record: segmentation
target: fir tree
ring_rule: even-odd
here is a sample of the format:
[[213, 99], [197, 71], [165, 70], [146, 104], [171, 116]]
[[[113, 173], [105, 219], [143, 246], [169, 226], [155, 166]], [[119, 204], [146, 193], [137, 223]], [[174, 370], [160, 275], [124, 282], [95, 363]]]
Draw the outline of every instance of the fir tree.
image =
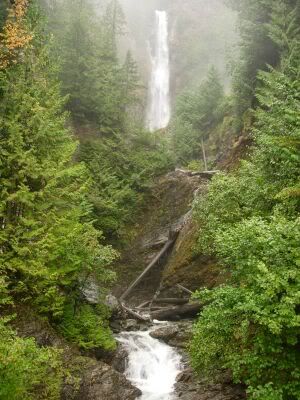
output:
[[224, 93], [218, 72], [215, 67], [211, 67], [205, 80], [199, 86], [196, 90], [190, 91], [184, 94], [179, 98], [176, 113], [178, 127], [175, 126], [174, 133], [175, 152], [181, 157], [182, 151], [190, 153], [188, 158], [192, 157], [199, 158], [199, 153], [202, 149], [202, 157], [207, 170], [207, 163], [205, 151], [204, 142], [208, 137], [213, 127], [215, 127], [222, 118], [222, 111], [221, 107], [224, 99]]
[[35, 8], [31, 7], [26, 23], [34, 30], [34, 38], [30, 46], [23, 48], [22, 61], [1, 71], [0, 76], [1, 93], [0, 116], [1, 203], [0, 207], [1, 235], [1, 274], [9, 279], [11, 293], [22, 295], [24, 301], [33, 301], [40, 310], [56, 316], [61, 315], [67, 294], [75, 297], [79, 295], [80, 281], [93, 273], [97, 273], [101, 280], [106, 280], [110, 274], [104, 268], [114, 257], [114, 253], [111, 249], [100, 245], [97, 239], [99, 234], [89, 221], [90, 206], [87, 199], [89, 177], [83, 164], [72, 164], [73, 155], [77, 145], [66, 128], [66, 116], [62, 111], [65, 99], [61, 98], [56, 66], [49, 55], [49, 48], [39, 21], [40, 17]]

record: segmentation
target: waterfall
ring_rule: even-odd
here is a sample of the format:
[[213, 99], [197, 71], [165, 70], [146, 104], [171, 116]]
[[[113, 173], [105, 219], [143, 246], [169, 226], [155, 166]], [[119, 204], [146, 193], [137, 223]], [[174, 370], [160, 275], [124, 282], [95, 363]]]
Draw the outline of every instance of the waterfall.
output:
[[150, 87], [148, 116], [147, 120], [150, 131], [154, 131], [160, 129], [165, 128], [168, 124], [170, 120], [170, 98], [169, 94], [170, 84], [169, 54], [168, 31], [168, 17], [166, 11], [156, 11], [155, 38], [154, 48], [151, 55], [152, 69]]
[[181, 357], [174, 349], [158, 340], [152, 338], [148, 332], [129, 332], [120, 334], [118, 339], [125, 347], [128, 353], [128, 364], [125, 373], [127, 378], [137, 387], [141, 390], [143, 394], [140, 400], [172, 400], [176, 398], [173, 395], [176, 378], [180, 371]]

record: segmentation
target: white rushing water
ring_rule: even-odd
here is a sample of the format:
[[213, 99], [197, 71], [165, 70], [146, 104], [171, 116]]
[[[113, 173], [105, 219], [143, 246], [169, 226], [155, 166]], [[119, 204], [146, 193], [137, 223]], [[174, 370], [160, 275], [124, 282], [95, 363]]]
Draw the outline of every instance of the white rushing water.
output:
[[166, 11], [156, 11], [155, 38], [154, 48], [151, 56], [152, 66], [149, 100], [150, 101], [147, 120], [150, 131], [153, 131], [164, 128], [167, 126], [170, 120], [170, 98], [169, 94], [170, 86], [170, 73], [169, 58], [168, 17]]
[[148, 332], [130, 332], [121, 334], [118, 339], [125, 347], [128, 353], [128, 364], [125, 373], [126, 377], [137, 387], [141, 390], [143, 394], [140, 400], [175, 400], [173, 393], [177, 375], [180, 371], [181, 357], [173, 348], [151, 337]]

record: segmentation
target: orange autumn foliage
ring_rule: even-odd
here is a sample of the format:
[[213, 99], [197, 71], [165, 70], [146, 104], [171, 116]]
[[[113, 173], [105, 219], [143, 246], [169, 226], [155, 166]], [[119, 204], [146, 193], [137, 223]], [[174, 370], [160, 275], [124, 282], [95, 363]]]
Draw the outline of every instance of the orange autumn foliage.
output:
[[3, 69], [9, 66], [10, 63], [16, 63], [20, 50], [27, 46], [32, 39], [32, 35], [28, 31], [26, 27], [24, 22], [26, 13], [28, 6], [28, 0], [15, 0], [14, 5], [10, 8], [8, 16], [2, 33], [0, 33], [0, 69]]

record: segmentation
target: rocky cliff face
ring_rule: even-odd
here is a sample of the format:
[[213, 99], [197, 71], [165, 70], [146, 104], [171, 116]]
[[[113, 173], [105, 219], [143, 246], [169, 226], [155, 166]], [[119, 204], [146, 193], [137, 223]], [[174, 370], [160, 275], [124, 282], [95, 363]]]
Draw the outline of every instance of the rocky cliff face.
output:
[[136, 305], [152, 298], [158, 288], [161, 287], [161, 291], [167, 295], [182, 295], [176, 286], [178, 283], [192, 290], [205, 286], [210, 288], [218, 284], [222, 281], [219, 268], [215, 260], [195, 253], [194, 249], [197, 238], [197, 228], [192, 220], [191, 213], [192, 204], [195, 194], [206, 190], [207, 180], [203, 179], [198, 176], [190, 176], [181, 170], [177, 170], [159, 178], [153, 188], [146, 206], [142, 213], [138, 222], [134, 228], [135, 235], [123, 250], [120, 263], [115, 267], [119, 278], [114, 292], [118, 297], [122, 294], [134, 279], [138, 277], [146, 267], [167, 242], [170, 229], [181, 229], [174, 246], [164, 260], [152, 270], [134, 290], [130, 297], [130, 302]]
[[[123, 250], [121, 256], [121, 261], [116, 267], [116, 271], [118, 275], [118, 281], [115, 290], [115, 295], [120, 295], [129, 285], [147, 266], [168, 240], [169, 231], [178, 224], [182, 224], [185, 217], [191, 207], [194, 193], [200, 183], [199, 177], [189, 177], [176, 170], [158, 179], [152, 189], [145, 207], [141, 214], [139, 219], [134, 228], [134, 236]], [[141, 284], [136, 289], [133, 293], [131, 300], [134, 302], [142, 301], [152, 297], [159, 286], [164, 265], [161, 264], [154, 268]]]
[[[117, 353], [112, 355], [111, 359], [106, 363], [97, 359], [97, 350], [90, 358], [87, 354], [83, 354], [76, 346], [69, 343], [56, 332], [47, 321], [35, 314], [33, 310], [24, 306], [16, 309], [16, 318], [14, 321], [14, 326], [17, 331], [19, 336], [34, 338], [39, 346], [44, 347], [54, 347], [59, 349], [62, 353], [63, 357], [64, 381], [61, 392], [61, 400], [135, 400], [142, 392], [133, 386], [115, 367], [112, 357], [117, 357]], [[106, 359], [100, 350], [101, 359]]]
[[195, 251], [195, 247], [197, 240], [197, 227], [190, 216], [182, 230], [176, 242], [172, 253], [168, 260], [164, 269], [162, 282], [165, 290], [174, 288], [176, 284], [180, 284], [185, 287], [193, 291], [202, 287], [211, 288], [223, 282], [224, 278], [221, 272], [216, 260], [208, 256], [199, 254]]

